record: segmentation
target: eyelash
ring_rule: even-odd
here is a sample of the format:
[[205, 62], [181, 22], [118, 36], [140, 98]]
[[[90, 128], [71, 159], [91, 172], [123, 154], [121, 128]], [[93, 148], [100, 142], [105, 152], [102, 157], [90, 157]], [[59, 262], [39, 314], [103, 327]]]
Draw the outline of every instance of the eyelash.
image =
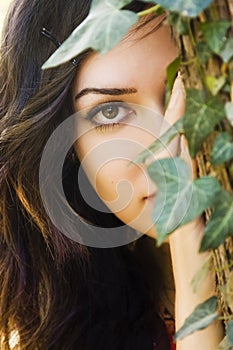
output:
[[[121, 122], [125, 120], [134, 113], [137, 113], [126, 103], [122, 101], [109, 101], [111, 102], [102, 103], [94, 107], [87, 112], [86, 119], [90, 121], [94, 126], [95, 124], [95, 129], [103, 131], [107, 131], [111, 128], [112, 129], [119, 126]], [[112, 118], [113, 122], [106, 123], [99, 123], [94, 120], [94, 118], [98, 113], [102, 111], [106, 108], [108, 108], [109, 107], [113, 107], [118, 108], [117, 114], [118, 116], [119, 112], [119, 109], [122, 108], [126, 110], [127, 110], [126, 115], [121, 118], [118, 122], [114, 122], [114, 121], [114, 119], [117, 119], [117, 116], [113, 119]], [[106, 120], [109, 118], [103, 116]], [[110, 117], [109, 120], [111, 120], [111, 119]]]

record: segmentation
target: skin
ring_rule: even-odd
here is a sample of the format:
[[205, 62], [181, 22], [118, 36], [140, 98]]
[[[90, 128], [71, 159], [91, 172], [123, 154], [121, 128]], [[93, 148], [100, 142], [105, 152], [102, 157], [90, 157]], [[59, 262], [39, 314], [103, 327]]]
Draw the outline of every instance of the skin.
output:
[[[111, 51], [102, 57], [96, 53], [90, 55], [84, 62], [77, 76], [74, 89], [74, 101], [77, 111], [89, 109], [104, 102], [119, 101], [131, 104], [121, 108], [119, 115], [131, 115], [128, 119], [124, 120], [117, 126], [103, 127], [99, 130], [85, 120], [85, 116], [79, 120], [79, 132], [76, 144], [76, 150], [90, 180], [99, 196], [112, 211], [126, 224], [140, 232], [146, 233], [155, 238], [156, 234], [155, 228], [151, 218], [153, 203], [156, 196], [156, 186], [149, 177], [145, 166], [141, 164], [128, 166], [129, 161], [134, 159], [140, 151], [146, 148], [159, 136], [164, 114], [164, 100], [166, 81], [166, 66], [177, 57], [177, 52], [170, 35], [170, 30], [169, 26], [164, 26], [143, 38], [141, 37], [149, 32], [161, 19], [154, 20], [139, 31], [132, 31], [127, 38]], [[83, 89], [92, 88], [123, 88], [133, 91], [116, 96], [89, 93], [79, 98], [75, 98]], [[94, 119], [103, 123], [115, 122], [104, 117], [101, 110]], [[99, 154], [100, 145], [104, 145], [101, 150], [101, 161]]]
[[[157, 188], [148, 175], [146, 167], [155, 157], [150, 158], [146, 164], [134, 164], [129, 167], [129, 161], [133, 160], [140, 151], [148, 147], [167, 127], [175, 122], [183, 115], [185, 107], [185, 95], [182, 80], [179, 76], [175, 82], [171, 98], [167, 109], [164, 108], [164, 101], [166, 77], [166, 66], [177, 57], [177, 50], [171, 38], [170, 28], [163, 24], [159, 29], [148, 34], [154, 26], [160, 22], [162, 18], [156, 18], [145, 26], [136, 31], [132, 30], [114, 49], [102, 56], [96, 53], [92, 53], [86, 58], [78, 71], [73, 90], [73, 99], [76, 110], [80, 113], [77, 129], [78, 133], [75, 148], [78, 156], [93, 186], [100, 197], [112, 211], [126, 224], [141, 232], [156, 238], [156, 229], [151, 218], [153, 204], [156, 199]], [[192, 290], [190, 282], [197, 270], [203, 265], [209, 253], [199, 254], [198, 250], [204, 228], [201, 217], [177, 230], [171, 235], [166, 246], [169, 248], [176, 293], [174, 302], [175, 310], [176, 328], [178, 329], [196, 306], [214, 294], [215, 287], [214, 274], [210, 273], [196, 294]], [[177, 350], [213, 350], [217, 348], [222, 336], [221, 325], [216, 322], [204, 330], [193, 334], [181, 341], [177, 342]], [[118, 112], [120, 116], [128, 116], [119, 125], [107, 127], [98, 124], [112, 123], [113, 119], [106, 118], [106, 108], [92, 114], [94, 124], [87, 119], [91, 116], [87, 113], [95, 106], [111, 101], [120, 101], [130, 104], [120, 106]], [[179, 152], [179, 140], [175, 140], [171, 145], [157, 156], [161, 158], [177, 156]], [[182, 140], [180, 156], [191, 166], [195, 178], [195, 169], [184, 140]], [[108, 94], [103, 90], [98, 92], [85, 90], [90, 89], [129, 89], [117, 96]], [[109, 111], [114, 112], [114, 104]]]

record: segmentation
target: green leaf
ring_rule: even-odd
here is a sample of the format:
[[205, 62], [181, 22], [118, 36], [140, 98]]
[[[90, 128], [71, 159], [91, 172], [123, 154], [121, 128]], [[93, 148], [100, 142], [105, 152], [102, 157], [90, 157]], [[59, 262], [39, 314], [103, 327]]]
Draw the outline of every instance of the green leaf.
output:
[[230, 320], [227, 324], [227, 337], [229, 341], [229, 342], [233, 347], [233, 320]]
[[175, 27], [176, 32], [181, 35], [187, 35], [188, 33], [188, 22], [187, 18], [181, 16], [179, 13], [175, 12], [170, 12], [169, 15], [168, 20], [170, 24], [174, 29]]
[[229, 342], [227, 336], [225, 336], [219, 345], [217, 350], [233, 350], [233, 348]]
[[211, 153], [211, 163], [214, 165], [218, 165], [223, 163], [233, 158], [233, 146], [232, 139], [231, 135], [226, 132], [223, 132], [218, 135], [215, 140]]
[[218, 78], [215, 77], [210, 75], [207, 75], [206, 78], [206, 84], [209, 90], [214, 96], [218, 94], [218, 93], [224, 85], [226, 81], [226, 78], [223, 76], [221, 76]]
[[207, 62], [211, 55], [211, 51], [207, 45], [206, 43], [202, 42], [198, 42], [196, 45], [196, 52], [199, 60], [201, 64], [205, 64]]
[[178, 57], [176, 59], [169, 64], [166, 70], [167, 72], [167, 81], [170, 92], [171, 92], [173, 87], [174, 81], [176, 77], [178, 71], [180, 67], [181, 59], [182, 58]]
[[217, 297], [213, 296], [204, 302], [200, 304], [195, 308], [193, 312], [185, 321], [183, 326], [179, 329], [175, 335], [175, 340], [180, 340], [193, 333], [198, 330], [204, 329], [205, 328], [218, 318], [218, 304]]
[[186, 107], [186, 111], [183, 120], [184, 131], [186, 136], [188, 140], [190, 153], [193, 158], [201, 148], [203, 143], [209, 135], [214, 129], [217, 123], [218, 123], [224, 118], [225, 114], [222, 102], [218, 98], [213, 96], [206, 98], [204, 91], [200, 90], [191, 89], [187, 90]]
[[221, 194], [217, 197], [218, 199], [215, 204], [215, 208], [213, 213], [208, 223], [205, 228], [204, 233], [201, 244], [200, 251], [204, 251], [210, 249], [215, 249], [220, 245], [224, 243], [225, 239], [229, 236], [233, 235], [233, 197], [227, 191], [221, 190]]
[[226, 283], [224, 287], [223, 285], [223, 294], [227, 305], [229, 306], [232, 311], [233, 307], [233, 271], [231, 271], [227, 278], [227, 282]]
[[179, 119], [176, 123], [169, 128], [165, 133], [154, 142], [144, 151], [139, 154], [133, 162], [134, 163], [144, 163], [146, 159], [159, 151], [160, 151], [166, 147], [179, 133], [183, 133], [183, 123], [182, 119]]
[[177, 157], [178, 158], [169, 158], [157, 160], [148, 167], [148, 172], [153, 181], [157, 184], [158, 190], [153, 211], [153, 222], [155, 223], [158, 237], [156, 242], [159, 246], [169, 234], [179, 227], [193, 220], [201, 214], [206, 208], [211, 207], [214, 202], [217, 195], [220, 190], [220, 186], [217, 179], [208, 176], [197, 179], [193, 181], [191, 178], [191, 170], [187, 164], [182, 159]]
[[220, 53], [220, 55], [225, 63], [229, 62], [230, 60], [233, 56], [233, 38], [231, 37], [232, 38], [228, 38], [223, 47]]
[[151, 0], [143, 0], [143, 2], [147, 2], [152, 3], [159, 4], [163, 7], [171, 11], [174, 11], [178, 12], [184, 16], [193, 17], [195, 17], [202, 11], [207, 7], [208, 7], [213, 0], [162, 0]]
[[210, 271], [213, 263], [213, 259], [211, 255], [210, 254], [206, 260], [199, 270], [196, 272], [191, 282], [192, 288], [194, 293], [198, 293], [197, 292], [200, 288], [202, 283], [205, 279]]
[[225, 105], [225, 110], [227, 118], [231, 125], [233, 126], [233, 102], [227, 102]]
[[221, 20], [217, 21], [214, 21], [202, 23], [200, 26], [207, 44], [211, 50], [215, 53], [219, 53], [223, 46], [225, 41], [226, 41], [227, 30], [228, 30], [230, 26], [230, 22], [226, 20]]
[[42, 69], [54, 67], [69, 61], [84, 51], [91, 48], [98, 51], [103, 54], [105, 53], [117, 45], [133, 24], [137, 23], [138, 17], [134, 12], [120, 9], [124, 6], [130, 3], [130, 0], [93, 0], [89, 15], [86, 18], [71, 34], [64, 42], [50, 57], [43, 65]]

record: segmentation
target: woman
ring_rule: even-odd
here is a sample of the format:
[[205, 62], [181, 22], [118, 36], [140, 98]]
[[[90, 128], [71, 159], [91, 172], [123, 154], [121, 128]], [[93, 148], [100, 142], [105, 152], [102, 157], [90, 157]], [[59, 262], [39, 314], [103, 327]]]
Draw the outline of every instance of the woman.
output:
[[[75, 61], [43, 72], [40, 68], [55, 49], [53, 37], [43, 34], [42, 28], [47, 28], [59, 42], [64, 41], [78, 24], [87, 16], [91, 1], [57, 0], [19, 0], [13, 2], [6, 24], [1, 52], [1, 113], [1, 215], [0, 262], [1, 280], [0, 309], [1, 349], [17, 348], [24, 349], [126, 349], [160, 350], [172, 349], [170, 343], [173, 331], [168, 326], [174, 317], [178, 329], [194, 307], [214, 293], [214, 279], [211, 274], [197, 294], [193, 294], [189, 281], [206, 258], [206, 254], [202, 255], [197, 254], [203, 228], [202, 220], [198, 219], [173, 233], [169, 241], [159, 249], [155, 246], [156, 230], [151, 219], [153, 203], [156, 198], [156, 186], [150, 179], [143, 165], [128, 166], [129, 160], [133, 160], [140, 149], [148, 146], [163, 127], [162, 122], [174, 123], [184, 112], [184, 95], [180, 76], [176, 80], [168, 109], [164, 110], [166, 67], [177, 55], [169, 27], [162, 24], [162, 17], [147, 19], [131, 30], [121, 43], [104, 56], [89, 51], [77, 57]], [[78, 239], [70, 239], [68, 234], [63, 232], [49, 214], [42, 195], [46, 179], [40, 177], [44, 151], [53, 132], [67, 118], [77, 111], [76, 141], [68, 153], [63, 168], [63, 185], [67, 201], [78, 214], [78, 233], [83, 238], [104, 232], [119, 228], [120, 237], [130, 236], [130, 228], [142, 233], [139, 239], [130, 239], [128, 244], [109, 245], [104, 249], [98, 241], [97, 246], [80, 243]], [[216, 322], [205, 330], [194, 334], [177, 343], [177, 350], [215, 349], [221, 338], [221, 328]], [[151, 124], [151, 112], [145, 120], [137, 118], [137, 108], [152, 111], [158, 123]], [[134, 187], [130, 196], [123, 185], [116, 196], [117, 186], [123, 179]], [[134, 1], [127, 7], [138, 13], [145, 6], [142, 2]], [[177, 154], [177, 145], [173, 144], [170, 153], [164, 152], [163, 156], [173, 156]], [[90, 195], [92, 203], [82, 198], [83, 187]], [[121, 154], [119, 139], [126, 141], [127, 146]], [[81, 181], [76, 181], [82, 167], [84, 171]], [[61, 221], [70, 224], [65, 212]], [[176, 291], [174, 298], [173, 276]]]

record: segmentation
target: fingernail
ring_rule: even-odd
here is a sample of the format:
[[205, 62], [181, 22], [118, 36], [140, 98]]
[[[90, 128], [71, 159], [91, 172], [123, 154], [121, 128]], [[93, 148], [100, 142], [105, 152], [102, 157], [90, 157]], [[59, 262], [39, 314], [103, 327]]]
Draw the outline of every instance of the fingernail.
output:
[[185, 148], [184, 143], [183, 135], [181, 135], [180, 140], [180, 153], [179, 154], [181, 158], [183, 157], [186, 152]]
[[187, 161], [187, 159], [188, 161], [190, 157], [189, 155], [189, 151], [187, 142], [184, 136], [185, 135], [181, 135], [180, 140], [180, 157], [184, 159], [183, 160]]

